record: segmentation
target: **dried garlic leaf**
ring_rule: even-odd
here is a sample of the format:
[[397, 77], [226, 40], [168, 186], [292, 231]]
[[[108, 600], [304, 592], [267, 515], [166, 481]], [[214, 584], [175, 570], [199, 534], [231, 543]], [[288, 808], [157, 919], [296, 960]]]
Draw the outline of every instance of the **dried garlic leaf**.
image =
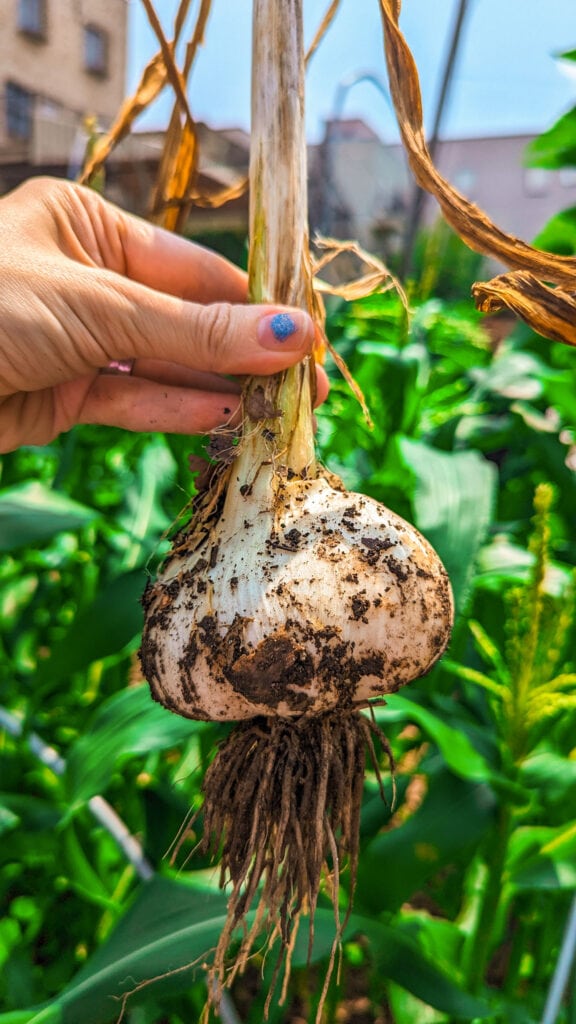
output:
[[211, 193], [203, 192], [192, 192], [190, 198], [197, 207], [214, 209], [240, 197], [247, 192], [248, 186], [248, 177], [244, 177], [232, 185]]
[[338, 369], [346, 381], [360, 405], [367, 425], [370, 429], [374, 429], [374, 423], [371, 417], [369, 409], [362, 391], [352, 375], [346, 363], [329, 341], [327, 341], [326, 346]]
[[186, 218], [190, 202], [189, 197], [196, 177], [198, 156], [196, 134], [194, 126], [188, 122], [181, 123], [178, 105], [176, 105], [165, 140], [163, 152], [151, 205], [151, 219], [169, 230], [177, 231]]
[[576, 298], [559, 288], [553, 289], [539, 281], [534, 275], [523, 270], [499, 276], [486, 283], [475, 283], [471, 289], [477, 306], [482, 312], [489, 313], [507, 308], [523, 319], [532, 329], [548, 338], [572, 346], [576, 346]]
[[436, 197], [446, 220], [470, 248], [498, 258], [509, 267], [530, 271], [539, 277], [571, 289], [576, 286], [576, 258], [561, 256], [536, 249], [521, 240], [502, 231], [482, 211], [453, 188], [437, 171], [431, 159], [424, 137], [421, 96], [417, 70], [411, 53], [397, 23], [400, 5], [394, 0], [379, 0], [384, 27], [384, 40], [390, 87], [404, 145], [412, 171], [419, 185]]
[[341, 0], [332, 0], [324, 15], [322, 20], [309, 47], [305, 57], [306, 65], [310, 61], [331, 24], [336, 14]]
[[151, 26], [156, 35], [161, 47], [161, 51], [167, 75], [181, 109], [190, 125], [194, 123], [189, 107], [186, 92], [186, 81], [176, 64], [174, 57], [174, 44], [169, 42], [166, 38], [156, 12], [150, 0], [142, 0]]
[[208, 18], [211, 8], [212, 0], [202, 0], [193, 35], [187, 47], [184, 68], [184, 73], [187, 78], [194, 62], [198, 48], [204, 43], [205, 30]]
[[129, 132], [134, 121], [156, 98], [167, 83], [167, 75], [162, 54], [158, 52], [145, 67], [135, 93], [123, 102], [115, 121], [108, 133], [96, 142], [78, 180], [82, 184], [88, 184], [90, 180], [101, 168], [115, 147]]
[[[408, 313], [408, 300], [400, 282], [379, 258], [361, 248], [356, 241], [341, 241], [327, 237], [317, 236], [314, 241], [316, 247], [325, 252], [321, 257], [313, 261], [314, 287], [319, 292], [344, 298], [349, 301], [364, 297], [378, 291], [384, 292], [394, 288], [397, 292], [407, 313]], [[341, 285], [333, 285], [317, 277], [318, 273], [342, 254], [352, 254], [369, 269], [367, 273]]]

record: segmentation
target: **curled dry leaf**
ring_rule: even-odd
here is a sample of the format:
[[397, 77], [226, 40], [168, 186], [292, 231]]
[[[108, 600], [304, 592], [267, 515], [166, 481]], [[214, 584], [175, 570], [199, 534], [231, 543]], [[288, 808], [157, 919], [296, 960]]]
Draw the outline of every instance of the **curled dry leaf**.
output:
[[[474, 250], [501, 260], [506, 266], [525, 273], [512, 273], [487, 284], [476, 284], [473, 289], [483, 311], [507, 306], [540, 332], [553, 339], [574, 345], [574, 323], [566, 319], [568, 314], [573, 317], [574, 302], [567, 293], [576, 290], [576, 258], [558, 255], [540, 250], [498, 228], [487, 215], [450, 185], [434, 166], [424, 137], [421, 94], [416, 64], [398, 24], [400, 4], [394, 0], [379, 0], [384, 28], [384, 40], [391, 94], [409, 163], [418, 184], [436, 198], [446, 220], [467, 245]], [[554, 290], [544, 285], [538, 285], [539, 280], [554, 283], [567, 291]]]
[[[394, 288], [400, 297], [407, 317], [409, 313], [408, 300], [400, 282], [390, 271], [383, 262], [363, 249], [355, 241], [341, 241], [326, 237], [316, 236], [315, 247], [324, 251], [322, 256], [313, 262], [314, 288], [316, 293], [330, 294], [350, 302], [377, 292], [384, 292]], [[352, 254], [367, 268], [367, 272], [356, 278], [339, 285], [333, 285], [318, 277], [317, 274], [342, 254]], [[364, 395], [349, 370], [344, 360], [323, 335], [323, 343], [314, 353], [317, 362], [323, 361], [323, 348], [327, 350], [361, 406], [367, 425], [372, 428], [373, 424]]]
[[[357, 242], [349, 240], [343, 241], [316, 235], [314, 242], [316, 248], [323, 251], [323, 255], [313, 262], [314, 286], [317, 291], [339, 297], [349, 301], [364, 297], [377, 291], [385, 291], [394, 288], [397, 292], [408, 315], [408, 300], [400, 282], [379, 258], [363, 249]], [[367, 272], [359, 277], [339, 285], [333, 285], [316, 276], [325, 268], [342, 254], [352, 254], [367, 268]]]
[[553, 289], [538, 280], [534, 275], [522, 270], [508, 274], [501, 275], [485, 283], [474, 283], [472, 290], [477, 306], [482, 312], [491, 313], [507, 308], [523, 319], [537, 332], [551, 339], [576, 347], [576, 298], [559, 288]]

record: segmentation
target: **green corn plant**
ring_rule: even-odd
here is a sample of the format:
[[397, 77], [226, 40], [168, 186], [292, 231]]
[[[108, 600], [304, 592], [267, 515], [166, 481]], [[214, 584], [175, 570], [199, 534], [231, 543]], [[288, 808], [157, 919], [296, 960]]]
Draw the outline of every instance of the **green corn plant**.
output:
[[564, 660], [566, 641], [574, 620], [574, 582], [558, 597], [551, 596], [546, 585], [550, 567], [549, 547], [550, 535], [550, 514], [554, 499], [553, 488], [548, 484], [540, 484], [536, 489], [534, 501], [534, 525], [529, 547], [534, 559], [527, 584], [513, 587], [507, 595], [506, 645], [503, 653], [478, 621], [472, 620], [469, 625], [476, 650], [489, 669], [487, 673], [451, 663], [447, 666], [453, 673], [487, 691], [503, 745], [509, 756], [509, 768], [513, 773], [536, 746], [548, 721], [564, 711], [576, 708], [576, 672], [570, 671]]
[[[502, 767], [512, 789], [502, 794], [494, 829], [483, 855], [484, 880], [463, 956], [469, 987], [473, 991], [479, 990], [484, 981], [491, 954], [497, 942], [496, 930], [504, 918], [511, 919], [515, 911], [514, 885], [510, 886], [510, 859], [511, 843], [518, 825], [534, 825], [527, 789], [522, 801], [522, 767], [534, 752], [555, 718], [576, 708], [576, 675], [567, 659], [567, 640], [574, 622], [575, 602], [573, 578], [559, 595], [551, 593], [550, 522], [555, 490], [548, 484], [540, 484], [535, 491], [533, 528], [529, 546], [533, 559], [527, 582], [511, 587], [506, 596], [505, 643], [500, 647], [478, 621], [470, 621], [469, 626], [474, 646], [486, 667], [485, 671], [449, 662], [445, 665], [451, 673], [486, 692], [502, 756]], [[560, 833], [560, 842], [569, 841], [574, 829], [568, 828]]]

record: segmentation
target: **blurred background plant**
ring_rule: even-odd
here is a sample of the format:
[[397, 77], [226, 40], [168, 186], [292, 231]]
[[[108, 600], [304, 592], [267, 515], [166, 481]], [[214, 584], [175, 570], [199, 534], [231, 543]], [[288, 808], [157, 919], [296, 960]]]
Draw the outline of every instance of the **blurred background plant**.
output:
[[[576, 361], [572, 352], [502, 318], [484, 322], [468, 299], [476, 261], [443, 226], [420, 238], [409, 319], [397, 295], [389, 293], [329, 308], [328, 334], [367, 397], [375, 427], [370, 430], [354, 397], [333, 367], [331, 400], [317, 412], [320, 456], [349, 486], [373, 495], [416, 523], [438, 550], [452, 576], [458, 615], [450, 652], [429, 676], [376, 711], [398, 761], [396, 805], [384, 807], [373, 778], [366, 785], [355, 912], [348, 926], [340, 976], [325, 1011], [326, 1024], [449, 1024], [469, 1020], [532, 1024], [542, 1018], [576, 885], [575, 647]], [[44, 449], [26, 448], [3, 458], [0, 497], [1, 718], [0, 846], [0, 1024], [59, 1022], [105, 1024], [124, 1015], [131, 1024], [178, 1024], [198, 1018], [205, 998], [202, 963], [218, 937], [225, 901], [210, 867], [187, 840], [174, 866], [168, 850], [199, 796], [205, 768], [226, 727], [180, 720], [150, 702], [136, 659], [141, 619], [138, 601], [147, 575], [165, 549], [165, 533], [186, 506], [194, 486], [188, 456], [205, 454], [205, 440], [80, 427]], [[286, 1006], [271, 1008], [271, 1024], [290, 1024], [313, 1019], [322, 967], [332, 939], [332, 912], [319, 910], [312, 963], [298, 946]], [[238, 982], [221, 1015], [229, 1021], [261, 1021], [270, 967], [255, 956], [254, 967]], [[538, 240], [551, 250], [576, 253], [573, 210], [554, 219]], [[574, 975], [549, 1024], [575, 1024]], [[547, 137], [546, 158], [575, 165], [563, 131]]]

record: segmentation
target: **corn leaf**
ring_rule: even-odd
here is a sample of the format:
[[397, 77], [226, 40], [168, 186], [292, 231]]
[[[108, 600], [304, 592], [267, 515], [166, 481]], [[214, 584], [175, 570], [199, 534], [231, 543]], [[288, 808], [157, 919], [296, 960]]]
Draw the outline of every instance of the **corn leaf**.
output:
[[576, 824], [558, 828], [536, 827], [518, 828], [511, 841], [508, 868], [510, 880], [515, 887], [522, 889], [576, 889]]
[[497, 683], [483, 673], [461, 664], [457, 663], [445, 658], [442, 662], [443, 669], [447, 670], [453, 675], [475, 685], [477, 685], [490, 692], [501, 699], [505, 698], [507, 691], [505, 687]]
[[48, 540], [60, 531], [73, 531], [81, 528], [94, 520], [97, 515], [96, 511], [46, 487], [37, 481], [28, 481], [0, 491], [0, 550], [9, 550], [25, 545], [32, 545]]
[[495, 466], [475, 451], [444, 452], [434, 449], [423, 442], [401, 437], [399, 444], [402, 459], [414, 476], [415, 483], [413, 501], [416, 524], [439, 554], [451, 579], [457, 609], [461, 612], [465, 605], [475, 562], [492, 519], [496, 481]]
[[479, 782], [491, 781], [493, 773], [491, 766], [472, 744], [467, 735], [461, 730], [445, 722], [437, 715], [414, 700], [399, 694], [393, 694], [387, 700], [387, 708], [375, 709], [376, 719], [385, 721], [391, 716], [401, 715], [404, 720], [417, 723], [436, 744], [450, 770], [463, 779]]
[[175, 715], [170, 715], [159, 705], [151, 701], [148, 685], [140, 685], [128, 689], [114, 695], [101, 705], [86, 730], [74, 744], [68, 754], [65, 778], [70, 801], [77, 805], [106, 790], [120, 757], [147, 753], [171, 748], [188, 739], [205, 727], [205, 723], [193, 722]]
[[50, 657], [39, 665], [35, 678], [35, 686], [50, 690], [72, 673], [85, 668], [93, 662], [118, 653], [139, 634], [142, 626], [142, 614], [140, 599], [145, 579], [142, 568], [121, 575], [102, 587], [94, 601], [78, 614], [64, 637], [54, 645]]
[[470, 632], [471, 632], [477, 649], [487, 662], [495, 668], [499, 679], [505, 683], [509, 683], [510, 675], [503, 658], [497, 646], [484, 629], [480, 623], [475, 620], [470, 620], [469, 625]]
[[[434, 876], [443, 864], [468, 863], [472, 853], [492, 823], [496, 799], [487, 785], [462, 779], [447, 771], [441, 771], [429, 777], [428, 791], [422, 805], [398, 827], [382, 832], [364, 846], [362, 857], [362, 869], [358, 876], [355, 900], [357, 910], [375, 916], [383, 912], [396, 912], [412, 895], [425, 887], [426, 880]], [[391, 870], [383, 870], [383, 865], [391, 865]]]

